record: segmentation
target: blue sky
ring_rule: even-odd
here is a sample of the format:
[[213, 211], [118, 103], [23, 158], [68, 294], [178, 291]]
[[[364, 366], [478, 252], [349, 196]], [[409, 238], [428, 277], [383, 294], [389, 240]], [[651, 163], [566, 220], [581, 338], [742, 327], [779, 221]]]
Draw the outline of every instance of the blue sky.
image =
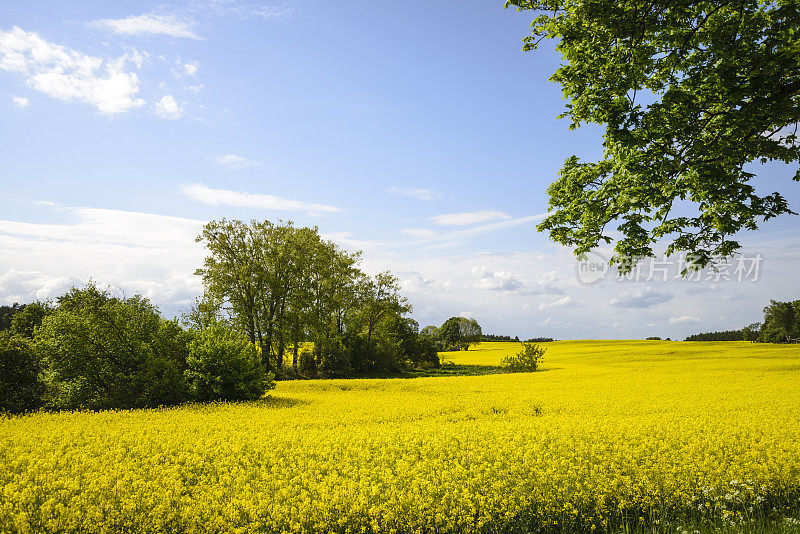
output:
[[[600, 132], [595, 126], [568, 132], [559, 86], [546, 81], [561, 61], [550, 46], [531, 54], [520, 51], [531, 15], [502, 9], [502, 2], [350, 2], [204, 0], [185, 3], [111, 2], [6, 2], [0, 15], [0, 239], [0, 303], [52, 297], [89, 278], [150, 296], [168, 316], [177, 313], [202, 289], [192, 273], [204, 255], [192, 239], [203, 222], [214, 218], [290, 219], [301, 225], [312, 225], [347, 248], [363, 250], [365, 271], [389, 269], [399, 275], [421, 325], [440, 324], [451, 315], [474, 315], [487, 331], [525, 336], [626, 338], [650, 335], [681, 337], [691, 332], [739, 327], [758, 318], [769, 298], [800, 298], [798, 217], [784, 217], [743, 238], [747, 255], [762, 254], [758, 281], [660, 281], [580, 283], [570, 251], [550, 243], [534, 226], [547, 209], [545, 190], [567, 156], [600, 157]], [[786, 166], [757, 167], [761, 191], [782, 190], [798, 211], [800, 195]]]

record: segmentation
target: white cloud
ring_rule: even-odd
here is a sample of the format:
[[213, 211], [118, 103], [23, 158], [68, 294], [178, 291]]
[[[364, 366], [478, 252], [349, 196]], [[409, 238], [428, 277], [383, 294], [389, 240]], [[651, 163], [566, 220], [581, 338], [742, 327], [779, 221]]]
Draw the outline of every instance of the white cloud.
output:
[[433, 201], [441, 197], [441, 194], [428, 189], [406, 186], [402, 187], [393, 186], [386, 189], [387, 192], [397, 195], [414, 197], [415, 198], [426, 201]]
[[429, 239], [437, 237], [439, 234], [431, 229], [423, 228], [406, 228], [401, 230], [401, 233], [405, 234], [418, 239]]
[[192, 61], [183, 65], [184, 73], [189, 76], [195, 76], [199, 69], [200, 64], [196, 61]]
[[572, 299], [568, 294], [558, 299], [547, 302], [543, 302], [539, 303], [538, 308], [540, 310], [565, 307], [571, 304]]
[[324, 233], [320, 235], [323, 239], [330, 240], [351, 251], [357, 251], [372, 250], [384, 247], [386, 243], [381, 241], [356, 239], [351, 232], [347, 231], [342, 232]]
[[283, 7], [261, 6], [251, 12], [251, 15], [262, 18], [267, 20], [271, 19], [288, 17], [292, 14], [292, 10], [288, 8]]
[[561, 294], [564, 292], [555, 285], [555, 273], [543, 273], [539, 275], [533, 280], [522, 280], [510, 272], [506, 271], [495, 271], [484, 266], [472, 268], [472, 274], [477, 280], [473, 285], [474, 289], [509, 292], [524, 295], [549, 294]]
[[180, 106], [172, 95], [166, 94], [159, 101], [154, 104], [153, 108], [156, 115], [163, 119], [167, 119], [172, 120], [180, 118], [184, 115], [184, 109]]
[[117, 19], [102, 19], [91, 22], [89, 25], [122, 35], [140, 35], [144, 34], [163, 35], [179, 38], [186, 38], [198, 40], [203, 39], [191, 29], [197, 24], [193, 21], [188, 19], [180, 19], [171, 15], [150, 13], [141, 15]]
[[86, 281], [73, 276], [50, 276], [38, 271], [22, 271], [12, 268], [0, 277], [0, 303], [10, 305], [16, 303], [26, 303], [36, 300], [42, 301], [51, 300], [67, 292], [70, 287], [83, 285]]
[[474, 267], [472, 271], [478, 279], [474, 286], [476, 289], [514, 291], [521, 289], [524, 285], [520, 281], [509, 272], [501, 271], [492, 271], [484, 267]]
[[29, 99], [24, 97], [12, 96], [12, 100], [15, 105], [19, 107], [27, 107], [29, 104]]
[[201, 282], [192, 272], [202, 265], [204, 254], [202, 246], [194, 242], [204, 223], [198, 220], [136, 212], [91, 208], [69, 208], [51, 207], [54, 217], [68, 216], [68, 221], [49, 224], [35, 224], [0, 219], [0, 302], [27, 302], [59, 296], [73, 285], [80, 285], [91, 278], [100, 284], [118, 284], [127, 294], [140, 293], [164, 307], [166, 313], [175, 313], [201, 292]]
[[217, 189], [212, 189], [202, 184], [189, 184], [181, 187], [181, 192], [190, 199], [209, 205], [215, 206], [219, 205], [285, 211], [304, 211], [312, 215], [317, 215], [325, 213], [334, 213], [342, 210], [338, 207], [329, 205], [309, 203], [266, 194], [251, 193]]
[[104, 114], [112, 114], [124, 112], [144, 104], [144, 100], [135, 97], [139, 90], [138, 74], [124, 70], [127, 62], [140, 64], [142, 55], [137, 52], [112, 60], [106, 60], [88, 55], [47, 41], [34, 32], [27, 32], [14, 26], [10, 31], [0, 31], [0, 70], [24, 75], [29, 86], [59, 100], [70, 101], [81, 101], [91, 104]]
[[415, 244], [427, 244], [437, 245], [454, 246], [459, 244], [470, 237], [499, 230], [502, 230], [538, 221], [545, 217], [547, 214], [538, 214], [528, 216], [498, 221], [486, 224], [463, 229], [454, 230], [442, 233], [431, 232], [429, 236], [423, 237], [419, 236], [419, 240]]
[[696, 317], [688, 315], [683, 315], [678, 317], [673, 317], [669, 319], [669, 324], [672, 325], [690, 323], [695, 323], [700, 322], [700, 319]]
[[609, 304], [616, 307], [644, 309], [653, 307], [657, 305], [671, 300], [674, 296], [673, 294], [654, 290], [648, 287], [644, 288], [628, 288], [622, 291], [616, 296], [610, 299]]
[[511, 216], [504, 212], [484, 210], [482, 211], [468, 212], [436, 215], [430, 219], [435, 223], [446, 226], [463, 226], [499, 220], [504, 220], [511, 219]]
[[230, 169], [238, 169], [261, 166], [259, 162], [234, 154], [226, 154], [222, 155], [217, 155], [213, 161], [218, 164], [226, 167]]

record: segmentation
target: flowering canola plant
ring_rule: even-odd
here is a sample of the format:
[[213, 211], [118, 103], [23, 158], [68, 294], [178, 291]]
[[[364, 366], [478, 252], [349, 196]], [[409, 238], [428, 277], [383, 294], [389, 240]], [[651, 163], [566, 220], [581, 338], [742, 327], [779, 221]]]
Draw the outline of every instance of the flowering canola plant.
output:
[[[282, 381], [267, 399], [249, 403], [193, 405], [157, 410], [55, 413], [0, 418], [0, 532], [353, 532], [449, 532], [612, 531], [623, 525], [656, 525], [676, 518], [733, 525], [757, 516], [797, 514], [800, 500], [800, 347], [727, 342], [614, 342], [550, 342], [541, 372], [404, 379]], [[442, 355], [457, 365], [493, 365], [519, 349], [514, 343], [483, 343], [474, 350]]]

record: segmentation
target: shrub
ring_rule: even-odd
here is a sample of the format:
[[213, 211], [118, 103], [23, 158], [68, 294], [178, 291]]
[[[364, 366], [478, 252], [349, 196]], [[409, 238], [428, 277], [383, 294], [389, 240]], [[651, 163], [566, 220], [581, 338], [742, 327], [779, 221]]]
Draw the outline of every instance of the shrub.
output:
[[150, 342], [152, 352], [144, 371], [145, 397], [150, 405], [160, 404], [165, 405], [179, 404], [189, 399], [188, 385], [185, 376], [190, 344], [193, 338], [192, 334], [183, 329], [175, 320], [162, 320], [159, 325], [158, 330], [154, 332]]
[[44, 387], [40, 380], [40, 364], [27, 339], [12, 335], [9, 331], [1, 331], [0, 336], [0, 412], [18, 413], [39, 408], [42, 404], [42, 396], [44, 392]]
[[537, 344], [529, 343], [523, 343], [520, 352], [513, 356], [506, 356], [501, 363], [509, 372], [529, 372], [536, 371], [543, 360], [546, 349]]
[[265, 374], [261, 361], [260, 350], [246, 338], [238, 333], [220, 326], [212, 326], [195, 332], [195, 338], [190, 344], [190, 353], [187, 359], [187, 369], [185, 374], [191, 395], [194, 399], [202, 401], [217, 400], [247, 400], [261, 398], [266, 391], [275, 387], [274, 377], [273, 373]]
[[[333, 340], [335, 341], [322, 348], [319, 369], [320, 374], [327, 378], [342, 378], [350, 376], [352, 373], [351, 359], [352, 355], [351, 347], [346, 346], [344, 342], [340, 340]], [[359, 350], [370, 347], [368, 343], [358, 343], [359, 338], [357, 337], [352, 341], [356, 342], [355, 347]]]
[[55, 408], [83, 408], [96, 409], [150, 407], [181, 402], [187, 397], [183, 376], [188, 340], [177, 325], [163, 320], [155, 307], [147, 299], [137, 296], [126, 299], [118, 299], [90, 284], [86, 289], [73, 289], [59, 299], [58, 309], [44, 317], [41, 326], [36, 329], [34, 345], [46, 365], [45, 381], [48, 387], [49, 404]]
[[417, 346], [419, 362], [423, 366], [427, 366], [435, 368], [439, 368], [441, 365], [440, 359], [438, 353], [438, 346], [435, 340], [420, 337]]

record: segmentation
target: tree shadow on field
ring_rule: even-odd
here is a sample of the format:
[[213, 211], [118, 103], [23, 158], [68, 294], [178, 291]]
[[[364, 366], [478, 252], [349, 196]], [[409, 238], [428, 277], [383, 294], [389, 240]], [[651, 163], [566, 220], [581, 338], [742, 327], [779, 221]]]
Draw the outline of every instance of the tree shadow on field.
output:
[[307, 400], [284, 397], [279, 397], [268, 395], [268, 396], [255, 401], [251, 401], [253, 406], [275, 409], [288, 408], [299, 406], [308, 405], [312, 403]]
[[504, 369], [500, 366], [467, 364], [457, 364], [450, 362], [443, 362], [439, 368], [411, 370], [404, 374], [411, 378], [416, 377], [451, 376], [473, 376], [505, 373]]
[[[507, 369], [501, 366], [493, 365], [457, 364], [450, 362], [443, 362], [440, 368], [408, 371], [405, 375], [410, 378], [416, 377], [455, 376], [474, 376], [496, 374], [511, 374]], [[562, 369], [561, 367], [548, 367], [534, 371], [537, 373]]]

